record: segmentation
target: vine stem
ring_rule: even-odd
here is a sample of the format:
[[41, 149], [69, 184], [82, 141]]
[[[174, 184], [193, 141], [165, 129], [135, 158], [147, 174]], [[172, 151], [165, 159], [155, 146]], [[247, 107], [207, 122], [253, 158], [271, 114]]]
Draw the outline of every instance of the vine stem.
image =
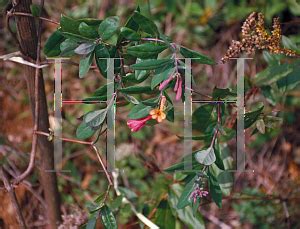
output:
[[[82, 141], [80, 140], [72, 139], [61, 137], [59, 137], [59, 139], [61, 139], [63, 141], [77, 143], [86, 145], [90, 145], [95, 152], [98, 160], [100, 162], [101, 166], [102, 167], [104, 171], [110, 186], [113, 184], [110, 176], [108, 172], [97, 148], [95, 145], [95, 142]], [[40, 131], [35, 131], [36, 134], [42, 135], [44, 136], [58, 138], [57, 136], [52, 136], [51, 133], [48, 133]], [[105, 128], [105, 130], [101, 132], [101, 134], [105, 132], [106, 130]]]
[[114, 185], [113, 184], [113, 183], [109, 174], [105, 166], [98, 150], [96, 146], [94, 145], [91, 146], [95, 152], [99, 162], [104, 171], [110, 186]]
[[29, 13], [17, 12], [8, 12], [7, 16], [9, 17], [14, 16], [21, 16], [30, 17], [37, 18], [41, 20], [42, 20], [58, 25], [59, 25], [61, 24], [55, 21], [54, 20], [39, 16], [40, 17], [37, 17]]
[[80, 140], [67, 138], [63, 137], [59, 137], [51, 135], [51, 133], [47, 133], [42, 131], [35, 131], [36, 134], [41, 135], [48, 137], [51, 137], [61, 139], [63, 141], [77, 143], [87, 145], [92, 145], [93, 143], [94, 142], [82, 141]]

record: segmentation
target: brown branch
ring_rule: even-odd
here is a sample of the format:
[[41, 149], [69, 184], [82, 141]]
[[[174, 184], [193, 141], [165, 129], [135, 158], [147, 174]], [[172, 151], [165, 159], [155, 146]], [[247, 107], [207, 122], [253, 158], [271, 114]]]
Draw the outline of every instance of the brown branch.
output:
[[[26, 170], [20, 175], [16, 178], [14, 184], [18, 184], [23, 180], [30, 174], [34, 167], [34, 163], [36, 155], [37, 147], [37, 136], [34, 132], [38, 130], [39, 114], [39, 88], [38, 90], [39, 84], [39, 69], [35, 67], [35, 75], [34, 96], [35, 100], [34, 121], [34, 130], [33, 134], [32, 147], [30, 155], [30, 161], [28, 166]], [[43, 20], [39, 19], [38, 26], [38, 38], [37, 49], [36, 53], [37, 53], [36, 61], [36, 65], [39, 65], [40, 63], [41, 42], [42, 21]], [[41, 17], [41, 13], [44, 6], [44, 0], [41, 0], [41, 8], [39, 17], [40, 15]]]
[[[48, 172], [54, 170], [54, 161], [53, 144], [43, 137], [38, 136], [34, 133], [33, 142], [33, 146], [38, 144], [39, 153], [41, 154], [40, 158], [41, 166], [39, 170], [40, 180], [42, 185], [47, 206], [47, 216], [49, 224], [48, 228], [55, 229], [61, 220], [60, 207], [60, 201], [57, 183], [57, 177], [55, 172]], [[38, 129], [42, 131], [48, 131], [49, 127], [48, 112], [44, 81], [42, 71], [29, 66], [24, 66], [25, 73], [29, 96], [31, 104], [33, 119], [36, 120], [36, 104], [38, 104]], [[36, 51], [40, 51], [41, 19], [39, 21], [38, 33], [37, 31], [34, 18], [30, 17], [15, 17], [16, 22], [18, 42], [20, 46], [20, 50], [24, 56], [40, 63], [40, 55]], [[26, 13], [31, 13], [30, 8], [31, 0], [15, 0], [16, 4], [13, 9], [17, 12]], [[36, 72], [38, 72], [38, 82], [37, 82]], [[37, 138], [36, 142], [34, 142], [35, 137]], [[31, 152], [35, 152], [33, 148]], [[31, 155], [32, 159], [35, 155]], [[35, 92], [37, 88], [38, 92]]]
[[16, 215], [16, 217], [18, 221], [21, 228], [27, 228], [26, 225], [24, 218], [20, 209], [20, 207], [18, 203], [14, 189], [10, 183], [8, 179], [8, 178], [3, 170], [2, 166], [0, 169], [0, 176], [3, 182], [4, 186], [8, 193], [12, 204], [14, 208]]

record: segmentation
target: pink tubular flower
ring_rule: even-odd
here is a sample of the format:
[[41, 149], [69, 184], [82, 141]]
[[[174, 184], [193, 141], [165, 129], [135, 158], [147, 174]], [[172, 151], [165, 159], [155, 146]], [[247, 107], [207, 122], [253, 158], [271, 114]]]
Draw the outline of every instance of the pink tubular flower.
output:
[[137, 119], [131, 119], [127, 121], [127, 124], [129, 128], [130, 128], [132, 132], [136, 132], [140, 130], [141, 128], [145, 126], [146, 122], [151, 119], [152, 119], [152, 116], [150, 115], [147, 116], [143, 118]]
[[176, 83], [174, 89], [174, 90], [176, 93], [176, 99], [177, 101], [180, 100], [180, 99], [182, 95], [182, 79], [180, 75], [178, 76], [177, 77]]
[[161, 91], [162, 90], [172, 81], [173, 77], [172, 75], [170, 76], [169, 77], [169, 78], [163, 81], [160, 85], [159, 90]]
[[164, 89], [176, 76], [176, 83], [174, 87], [174, 92], [176, 92], [176, 99], [177, 101], [180, 100], [180, 99], [182, 95], [182, 82], [183, 84], [181, 76], [179, 73], [174, 74], [176, 75], [170, 75], [168, 79], [164, 80], [160, 85], [159, 89], [160, 91]]

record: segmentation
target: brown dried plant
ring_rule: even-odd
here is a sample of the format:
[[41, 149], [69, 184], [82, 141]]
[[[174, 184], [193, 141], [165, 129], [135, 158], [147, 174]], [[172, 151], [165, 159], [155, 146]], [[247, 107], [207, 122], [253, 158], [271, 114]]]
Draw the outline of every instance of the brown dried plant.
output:
[[283, 54], [289, 56], [297, 56], [296, 52], [290, 49], [285, 48], [281, 47], [281, 39], [282, 35], [279, 18], [273, 18], [273, 29], [270, 34], [266, 29], [264, 23], [264, 17], [262, 13], [252, 12], [245, 21], [242, 27], [241, 41], [232, 40], [231, 44], [225, 55], [222, 57], [221, 62], [223, 63], [227, 62], [231, 58], [235, 57], [242, 52], [246, 52], [248, 54], [254, 53], [256, 49], [261, 50], [266, 50], [274, 54]]

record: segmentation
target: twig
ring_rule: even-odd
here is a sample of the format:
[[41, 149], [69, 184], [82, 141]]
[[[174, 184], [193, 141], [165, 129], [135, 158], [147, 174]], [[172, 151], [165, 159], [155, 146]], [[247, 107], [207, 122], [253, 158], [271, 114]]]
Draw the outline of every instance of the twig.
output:
[[40, 17], [37, 17], [33, 15], [28, 13], [18, 12], [12, 12], [14, 13], [8, 12], [7, 15], [8, 17], [15, 16], [24, 16], [38, 18], [39, 20], [43, 20], [57, 25], [59, 25], [61, 24], [55, 21], [54, 20], [39, 16]]
[[101, 158], [100, 154], [96, 146], [94, 145], [92, 145], [92, 147], [95, 152], [98, 159], [100, 163], [102, 168], [103, 168], [104, 171], [110, 186], [113, 185], [111, 178], [104, 164], [102, 159]]
[[15, 211], [17, 220], [18, 220], [19, 224], [21, 228], [27, 228], [26, 225], [24, 218], [21, 211], [13, 188], [9, 182], [9, 181], [2, 167], [0, 169], [0, 176], [9, 195], [10, 199]]
[[[32, 147], [30, 155], [30, 161], [28, 166], [26, 170], [20, 175], [15, 179], [14, 184], [18, 184], [23, 180], [30, 174], [34, 167], [35, 158], [37, 149], [38, 134], [34, 133], [38, 130], [39, 116], [39, 77], [40, 69], [36, 68], [35, 71], [35, 80], [34, 95], [35, 99], [34, 122], [34, 129], [33, 134]], [[36, 65], [40, 66], [40, 62], [41, 42], [42, 22], [41, 18], [38, 21], [38, 33], [37, 35], [38, 39], [37, 50]], [[40, 18], [42, 10], [44, 6], [44, 0], [41, 0], [39, 16]]]
[[209, 99], [212, 99], [212, 96], [207, 95], [197, 91], [191, 88], [187, 87], [185, 87], [185, 89], [190, 90], [192, 92], [205, 97]]
[[83, 141], [75, 139], [71, 139], [63, 137], [58, 137], [42, 131], [35, 131], [36, 134], [41, 135], [48, 137], [61, 139], [63, 141], [77, 143], [87, 145], [92, 145], [93, 143], [94, 142]]

